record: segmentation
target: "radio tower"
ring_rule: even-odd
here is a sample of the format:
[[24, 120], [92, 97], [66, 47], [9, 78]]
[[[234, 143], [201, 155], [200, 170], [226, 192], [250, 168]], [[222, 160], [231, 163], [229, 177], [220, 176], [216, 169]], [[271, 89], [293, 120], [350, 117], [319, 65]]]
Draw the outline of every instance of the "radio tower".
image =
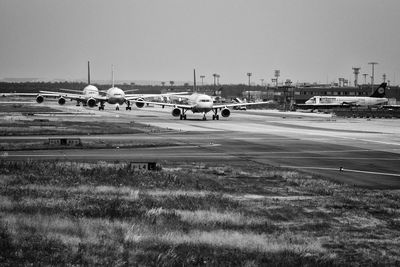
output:
[[355, 79], [354, 82], [354, 86], [357, 87], [358, 85], [358, 76], [360, 72], [359, 72], [361, 68], [359, 67], [354, 67], [352, 68], [353, 70], [354, 75]]

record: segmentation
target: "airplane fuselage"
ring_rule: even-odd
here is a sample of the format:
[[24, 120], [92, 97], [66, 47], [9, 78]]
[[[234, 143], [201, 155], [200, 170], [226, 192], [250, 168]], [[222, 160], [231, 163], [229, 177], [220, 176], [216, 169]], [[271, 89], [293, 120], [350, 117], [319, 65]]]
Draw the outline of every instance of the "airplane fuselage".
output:
[[380, 105], [384, 104], [388, 102], [388, 98], [366, 97], [340, 97], [320, 96], [314, 96], [305, 102], [306, 105], [311, 105], [320, 106], [318, 105], [328, 106], [332, 105], [333, 106], [343, 105], [360, 106], [371, 106]]
[[110, 104], [119, 104], [121, 105], [125, 103], [125, 94], [122, 89], [115, 87], [111, 87], [113, 88], [108, 89], [106, 94], [108, 101], [106, 101]]
[[192, 110], [193, 113], [206, 113], [212, 110], [213, 108], [213, 101], [211, 97], [207, 95], [194, 93], [188, 99], [188, 105], [192, 106], [193, 107]]
[[97, 88], [98, 87], [96, 87], [92, 85], [90, 85], [86, 86], [83, 90], [83, 95], [86, 101], [87, 100], [91, 98], [95, 98], [99, 96], [99, 92]]

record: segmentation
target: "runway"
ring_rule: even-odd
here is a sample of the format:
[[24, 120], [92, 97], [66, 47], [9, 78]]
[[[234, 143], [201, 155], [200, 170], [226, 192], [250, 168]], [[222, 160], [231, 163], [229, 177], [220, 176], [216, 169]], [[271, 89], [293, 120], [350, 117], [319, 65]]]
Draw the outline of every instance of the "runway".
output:
[[[200, 115], [188, 113], [188, 120], [180, 120], [171, 116], [169, 108], [146, 107], [142, 109], [135, 108], [131, 111], [116, 111], [110, 108], [103, 111], [93, 110], [95, 118], [106, 123], [110, 121], [124, 123], [136, 122], [171, 130], [167, 133], [138, 134], [128, 135], [81, 136], [83, 138], [92, 138], [134, 140], [162, 139], [176, 145], [163, 147], [115, 149], [79, 149], [24, 151], [8, 151], [4, 158], [13, 159], [47, 159], [56, 158], [68, 160], [88, 160], [93, 161], [104, 160], [147, 161], [187, 161], [218, 162], [222, 165], [230, 161], [254, 162], [304, 171], [349, 184], [374, 188], [383, 188], [400, 189], [400, 120], [392, 119], [337, 119], [328, 114], [308, 114], [271, 111], [232, 111], [231, 117], [214, 121], [210, 120], [202, 121]], [[88, 112], [86, 108], [69, 106], [69, 111], [83, 111]], [[77, 116], [77, 120], [83, 119]]]

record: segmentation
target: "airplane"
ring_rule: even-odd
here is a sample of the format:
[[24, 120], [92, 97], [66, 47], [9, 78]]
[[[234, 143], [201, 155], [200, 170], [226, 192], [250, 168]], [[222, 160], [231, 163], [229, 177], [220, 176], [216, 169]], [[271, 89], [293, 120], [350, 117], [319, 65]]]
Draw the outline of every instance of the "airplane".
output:
[[40, 91], [38, 95], [37, 93], [36, 100], [37, 103], [42, 103], [45, 97], [59, 97], [58, 102], [60, 105], [64, 105], [67, 99], [73, 100], [77, 101], [77, 106], [80, 106], [80, 102], [85, 106], [87, 105], [93, 108], [97, 104], [96, 97], [100, 96], [99, 91], [97, 87], [91, 84], [90, 79], [90, 63], [88, 60], [88, 84], [82, 91], [70, 89], [61, 89], [59, 90], [73, 92], [73, 94], [69, 94], [65, 93], [49, 91]]
[[374, 92], [371, 96], [367, 97], [351, 96], [313, 96], [303, 104], [296, 104], [295, 107], [301, 109], [320, 109], [343, 108], [348, 107], [373, 106], [377, 106], [382, 105], [388, 102], [388, 99], [384, 97], [387, 83], [382, 83]]
[[169, 96], [174, 95], [187, 94], [187, 92], [168, 93], [162, 94], [126, 94], [121, 88], [115, 87], [114, 82], [114, 68], [112, 65], [112, 87], [106, 91], [106, 96], [99, 96], [94, 99], [100, 102], [99, 110], [104, 110], [104, 103], [115, 104], [117, 110], [119, 110], [119, 105], [125, 104], [127, 105], [126, 110], [131, 110], [131, 101], [144, 101], [144, 98]]
[[186, 120], [186, 113], [189, 109], [193, 113], [203, 113], [203, 120], [206, 120], [206, 114], [211, 111], [214, 113], [212, 117], [213, 120], [219, 120], [219, 116], [218, 112], [219, 110], [222, 117], [229, 117], [231, 112], [230, 113], [229, 107], [238, 107], [243, 106], [254, 105], [267, 104], [273, 102], [273, 101], [251, 103], [240, 103], [222, 104], [214, 105], [213, 100], [211, 96], [205, 94], [197, 93], [196, 84], [196, 75], [194, 69], [194, 93], [190, 95], [181, 95], [178, 97], [187, 99], [187, 104], [179, 104], [156, 102], [152, 102], [141, 100], [135, 100], [136, 106], [141, 109], [145, 104], [152, 104], [162, 106], [169, 106], [173, 108], [172, 113], [173, 117], [180, 117], [180, 120]]
[[[166, 96], [174, 94], [186, 94], [186, 92], [175, 93], [161, 94], [126, 94], [126, 92], [133, 91], [137, 91], [137, 89], [129, 90], [125, 92], [119, 88], [114, 86], [114, 70], [112, 65], [112, 87], [105, 91], [99, 91], [96, 86], [90, 85], [90, 64], [88, 61], [88, 85], [81, 91], [70, 89], [60, 89], [60, 90], [73, 92], [76, 94], [69, 94], [60, 92], [44, 91], [40, 91], [36, 98], [36, 103], [42, 103], [45, 97], [58, 97], [58, 103], [63, 106], [66, 102], [66, 99], [74, 100], [77, 101], [77, 106], [80, 106], [81, 102], [84, 106], [88, 106], [92, 108], [99, 104], [99, 110], [104, 110], [105, 103], [112, 104], [116, 104], [116, 110], [119, 110], [119, 106], [125, 103], [127, 105], [126, 110], [131, 110], [130, 101], [133, 100], [143, 99], [149, 97]], [[101, 93], [105, 93], [105, 95], [101, 95]]]

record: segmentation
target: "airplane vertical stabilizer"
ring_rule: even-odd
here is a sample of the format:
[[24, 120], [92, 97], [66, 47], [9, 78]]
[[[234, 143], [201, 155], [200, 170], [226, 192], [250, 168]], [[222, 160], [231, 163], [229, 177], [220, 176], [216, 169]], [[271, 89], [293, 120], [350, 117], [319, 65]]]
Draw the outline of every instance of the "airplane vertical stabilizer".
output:
[[196, 92], [197, 91], [196, 84], [196, 76], [195, 69], [193, 70], [194, 76], [194, 80], [193, 91]]
[[114, 88], [114, 65], [112, 65], [112, 88]]
[[88, 61], [88, 85], [90, 85], [91, 84], [90, 79], [90, 61]]
[[382, 98], [385, 97], [385, 91], [387, 84], [388, 83], [382, 83], [374, 92], [370, 97]]

